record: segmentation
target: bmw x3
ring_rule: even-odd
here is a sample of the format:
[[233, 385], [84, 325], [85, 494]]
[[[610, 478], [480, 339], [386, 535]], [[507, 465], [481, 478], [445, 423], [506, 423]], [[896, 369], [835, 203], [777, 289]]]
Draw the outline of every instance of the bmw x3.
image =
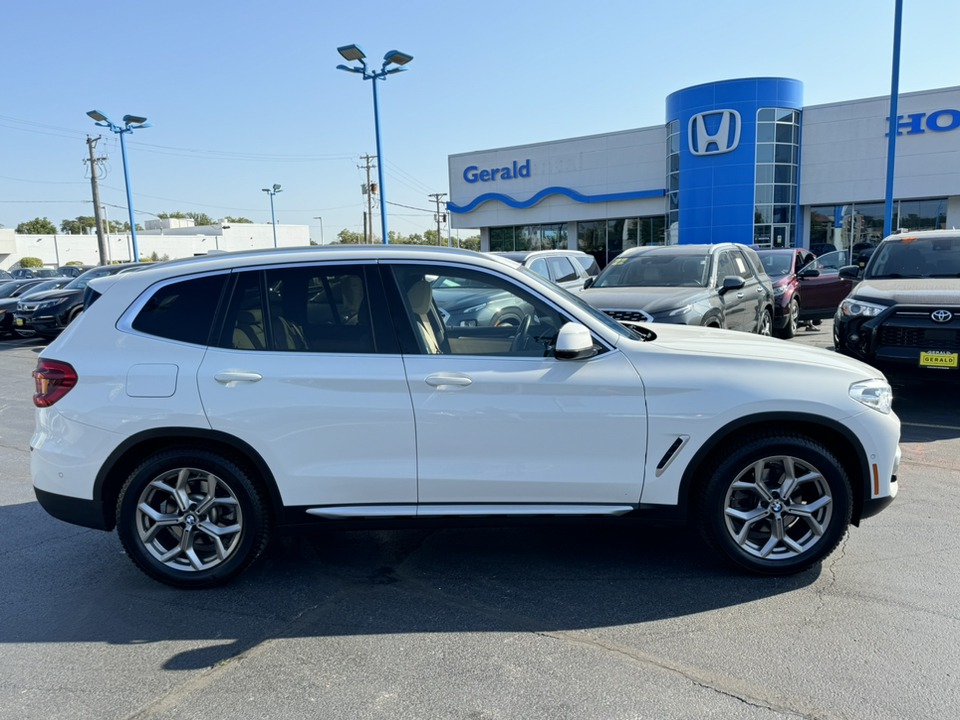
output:
[[[721, 329], [652, 323], [621, 324], [535, 274], [472, 251], [396, 246], [351, 246], [254, 251], [175, 261], [91, 281], [84, 313], [41, 353], [35, 372], [36, 430], [31, 442], [31, 467], [36, 496], [49, 514], [71, 523], [108, 531], [115, 528], [129, 558], [150, 577], [177, 587], [203, 587], [227, 581], [252, 564], [274, 534], [294, 529], [544, 521], [614, 523], [645, 521], [689, 522], [720, 555], [757, 574], [780, 575], [804, 571], [832, 552], [848, 529], [886, 507], [896, 495], [900, 426], [885, 377], [865, 364], [827, 351]], [[446, 324], [432, 292], [438, 278], [510, 294], [524, 314], [517, 324], [483, 325]]]

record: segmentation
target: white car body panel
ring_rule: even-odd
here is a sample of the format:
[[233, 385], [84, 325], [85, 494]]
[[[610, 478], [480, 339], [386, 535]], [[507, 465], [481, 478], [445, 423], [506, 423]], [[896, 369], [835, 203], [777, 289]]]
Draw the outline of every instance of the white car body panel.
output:
[[[551, 359], [465, 356], [410, 356], [405, 358], [417, 423], [419, 498], [420, 503], [512, 502], [637, 504], [640, 496], [646, 441], [646, 416], [642, 385], [632, 365], [616, 349], [584, 362]], [[471, 381], [468, 385], [431, 386], [426, 379], [444, 373]], [[618, 452], [585, 452], [584, 448], [597, 442]]]
[[[285, 506], [352, 504], [369, 502], [388, 503], [413, 503], [417, 501], [416, 460], [413, 414], [401, 356], [258, 352], [210, 348], [196, 378], [211, 427], [247, 442], [262, 456], [277, 477]], [[254, 373], [262, 380], [221, 383], [214, 376], [224, 372]]]

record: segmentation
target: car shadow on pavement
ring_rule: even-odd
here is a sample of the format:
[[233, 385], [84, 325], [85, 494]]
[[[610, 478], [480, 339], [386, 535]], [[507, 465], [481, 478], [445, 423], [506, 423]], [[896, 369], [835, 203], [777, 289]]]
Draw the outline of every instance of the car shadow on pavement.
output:
[[787, 578], [749, 576], [738, 571], [710, 553], [691, 530], [680, 528], [561, 526], [374, 531], [322, 531], [309, 535], [275, 538], [260, 561], [228, 586], [186, 592], [161, 585], [141, 574], [125, 556], [115, 535], [66, 525], [48, 517], [36, 502], [0, 508], [0, 537], [6, 550], [0, 557], [5, 622], [0, 625], [0, 643], [105, 643], [121, 645], [184, 641], [194, 647], [174, 653], [163, 666], [170, 671], [213, 667], [277, 638], [353, 636], [408, 633], [491, 632], [552, 634], [691, 616], [719, 608], [737, 606], [804, 588], [819, 579], [821, 566]]

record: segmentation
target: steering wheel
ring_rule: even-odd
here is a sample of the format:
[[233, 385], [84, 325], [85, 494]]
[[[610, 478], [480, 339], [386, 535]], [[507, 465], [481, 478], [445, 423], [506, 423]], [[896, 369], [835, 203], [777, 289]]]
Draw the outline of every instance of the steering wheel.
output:
[[532, 321], [532, 314], [526, 314], [519, 325], [516, 333], [512, 341], [510, 349], [510, 353], [517, 353], [526, 349], [530, 329]]

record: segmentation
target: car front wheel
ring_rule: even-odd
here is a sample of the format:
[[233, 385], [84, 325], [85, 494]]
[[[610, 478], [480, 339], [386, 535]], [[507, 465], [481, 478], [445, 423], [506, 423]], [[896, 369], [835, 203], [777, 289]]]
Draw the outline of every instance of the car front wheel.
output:
[[262, 495], [252, 478], [252, 474], [228, 459], [212, 452], [186, 447], [168, 450], [153, 455], [132, 472], [121, 492], [117, 509], [117, 527], [122, 545], [135, 564], [149, 576], [168, 585], [185, 588], [205, 587], [221, 583], [237, 575], [253, 562], [262, 551], [268, 539], [269, 523]]
[[752, 572], [770, 575], [788, 575], [806, 570], [830, 554], [840, 542], [849, 524], [852, 510], [852, 490], [843, 467], [832, 453], [819, 443], [800, 434], [759, 435], [738, 444], [722, 458], [701, 490], [698, 507], [700, 528], [707, 543], [724, 556]]
[[781, 332], [781, 336], [786, 339], [793, 338], [796, 334], [799, 322], [800, 306], [799, 299], [795, 296], [791, 300], [787, 310], [787, 323]]

